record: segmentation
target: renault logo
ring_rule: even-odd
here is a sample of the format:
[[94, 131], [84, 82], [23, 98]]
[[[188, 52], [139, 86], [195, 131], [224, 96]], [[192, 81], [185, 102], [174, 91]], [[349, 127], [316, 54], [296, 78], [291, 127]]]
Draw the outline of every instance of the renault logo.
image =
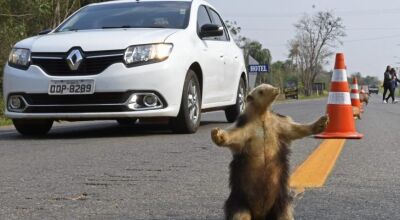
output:
[[67, 63], [70, 69], [74, 71], [78, 69], [83, 59], [82, 55], [80, 51], [81, 50], [76, 49], [72, 51], [71, 52], [67, 58]]

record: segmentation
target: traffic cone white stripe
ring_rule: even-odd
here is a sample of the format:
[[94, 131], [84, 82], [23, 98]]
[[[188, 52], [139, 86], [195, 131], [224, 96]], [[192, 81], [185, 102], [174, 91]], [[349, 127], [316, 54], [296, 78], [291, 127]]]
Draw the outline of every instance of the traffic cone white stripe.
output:
[[356, 84], [351, 84], [351, 89], [354, 90], [358, 90], [358, 85]]
[[347, 73], [345, 69], [336, 69], [333, 71], [332, 80], [330, 81], [335, 82], [347, 82]]
[[350, 93], [351, 99], [360, 99], [360, 98], [359, 94], [355, 93], [351, 93], [351, 95]]
[[328, 104], [334, 104], [347, 105], [351, 105], [350, 93], [346, 92], [330, 92], [329, 95], [328, 100]]

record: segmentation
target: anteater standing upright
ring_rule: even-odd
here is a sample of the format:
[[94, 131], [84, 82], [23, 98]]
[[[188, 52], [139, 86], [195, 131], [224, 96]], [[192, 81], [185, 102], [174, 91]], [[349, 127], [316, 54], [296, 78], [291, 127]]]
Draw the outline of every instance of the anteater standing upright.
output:
[[233, 152], [233, 159], [230, 165], [230, 181], [231, 193], [225, 204], [225, 214], [227, 220], [293, 220], [291, 201], [288, 190], [289, 174], [289, 163], [288, 159], [290, 151], [289, 146], [292, 140], [299, 139], [314, 134], [320, 133], [325, 129], [328, 122], [327, 116], [324, 116], [314, 123], [306, 125], [299, 124], [294, 122], [288, 117], [277, 114], [271, 111], [270, 107], [279, 93], [279, 90], [270, 85], [264, 84], [251, 91], [247, 98], [247, 102], [245, 111], [238, 119], [234, 127], [227, 130], [216, 128], [212, 130], [212, 139], [216, 145], [227, 147]]

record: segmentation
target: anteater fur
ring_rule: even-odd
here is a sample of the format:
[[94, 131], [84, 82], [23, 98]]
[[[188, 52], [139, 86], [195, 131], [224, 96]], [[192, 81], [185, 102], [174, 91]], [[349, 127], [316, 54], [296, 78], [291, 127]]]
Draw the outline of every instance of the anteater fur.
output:
[[277, 89], [269, 85], [264, 84], [256, 88], [248, 95], [247, 100], [246, 108], [244, 112], [233, 127], [227, 130], [216, 128], [212, 130], [212, 139], [217, 145], [229, 148], [233, 154], [233, 159], [230, 165], [230, 183], [231, 193], [224, 206], [225, 215], [227, 220], [293, 220], [292, 208], [291, 204], [292, 200], [289, 194], [289, 165], [290, 145], [291, 141], [297, 139], [322, 132], [325, 128], [328, 121], [328, 117], [324, 116], [314, 123], [305, 125], [299, 124], [294, 122], [288, 117], [270, 111], [270, 107], [279, 93]]

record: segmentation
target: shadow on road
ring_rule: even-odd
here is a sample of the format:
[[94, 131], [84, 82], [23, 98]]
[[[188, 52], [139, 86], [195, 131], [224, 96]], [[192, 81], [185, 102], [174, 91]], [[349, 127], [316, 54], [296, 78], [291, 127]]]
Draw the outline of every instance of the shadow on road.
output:
[[[20, 135], [14, 128], [7, 129], [0, 133], [0, 140], [16, 140], [21, 139], [25, 140], [66, 139], [78, 139], [99, 138], [122, 137], [133, 137], [157, 135], [186, 135], [184, 134], [174, 134], [169, 128], [168, 124], [162, 124], [158, 123], [150, 124], [121, 125], [114, 122], [96, 122], [98, 123], [89, 122], [88, 124], [84, 123], [80, 123], [76, 124], [72, 123], [63, 125], [54, 126], [50, 133], [42, 137], [28, 137]], [[225, 121], [201, 121], [199, 130], [206, 129], [210, 125], [225, 127], [228, 123]]]

